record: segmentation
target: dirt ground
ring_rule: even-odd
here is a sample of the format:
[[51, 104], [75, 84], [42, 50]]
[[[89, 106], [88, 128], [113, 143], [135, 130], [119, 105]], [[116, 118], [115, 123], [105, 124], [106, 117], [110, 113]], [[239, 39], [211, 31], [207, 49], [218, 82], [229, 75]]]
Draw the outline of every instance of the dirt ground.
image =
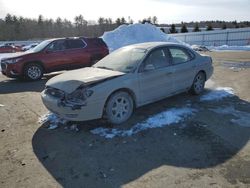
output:
[[239, 111], [249, 115], [250, 111], [250, 68], [230, 68], [232, 62], [241, 65], [245, 62], [250, 62], [250, 52], [208, 52], [213, 58], [215, 71], [210, 83], [215, 86], [231, 87], [235, 90], [236, 96], [219, 101], [201, 103], [198, 96], [194, 96], [184, 93], [138, 109], [129, 122], [123, 127], [130, 127], [134, 124], [143, 120], [150, 116], [169, 108], [183, 106], [189, 99], [193, 106], [198, 106], [199, 110], [194, 116], [187, 118], [183, 122], [160, 128], [146, 130], [129, 137], [121, 137], [110, 139], [106, 139], [97, 135], [93, 135], [90, 131], [93, 127], [104, 126], [102, 121], [98, 121], [81, 123], [79, 132], [66, 130], [62, 127], [51, 131], [37, 123], [39, 117], [47, 112], [40, 98], [40, 93], [43, 89], [46, 82], [53, 74], [46, 77], [42, 80], [37, 82], [22, 82], [9, 79], [0, 74], [0, 104], [5, 105], [0, 107], [0, 187], [4, 188], [21, 187], [101, 187], [123, 187], [128, 188], [151, 187], [250, 187], [250, 125], [240, 126], [231, 120], [235, 118], [234, 114], [227, 114], [221, 115], [208, 109], [212, 108], [232, 106]]

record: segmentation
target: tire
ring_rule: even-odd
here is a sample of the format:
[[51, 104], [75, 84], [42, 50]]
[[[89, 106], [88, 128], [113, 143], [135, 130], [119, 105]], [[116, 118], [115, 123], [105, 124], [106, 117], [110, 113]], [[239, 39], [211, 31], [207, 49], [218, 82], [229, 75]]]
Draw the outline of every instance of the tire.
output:
[[33, 81], [41, 79], [43, 75], [43, 67], [40, 65], [36, 63], [31, 63], [27, 65], [26, 65], [24, 69], [24, 76], [26, 80], [30, 80]]
[[205, 74], [203, 72], [199, 72], [195, 77], [192, 85], [190, 89], [190, 93], [194, 95], [198, 95], [202, 93], [204, 90], [204, 89], [206, 78]]
[[134, 108], [134, 103], [132, 98], [131, 95], [126, 92], [122, 91], [120, 91], [111, 95], [108, 100], [106, 104], [105, 113], [106, 116], [108, 121], [113, 124], [119, 124], [123, 123], [128, 120], [131, 116], [133, 112]]

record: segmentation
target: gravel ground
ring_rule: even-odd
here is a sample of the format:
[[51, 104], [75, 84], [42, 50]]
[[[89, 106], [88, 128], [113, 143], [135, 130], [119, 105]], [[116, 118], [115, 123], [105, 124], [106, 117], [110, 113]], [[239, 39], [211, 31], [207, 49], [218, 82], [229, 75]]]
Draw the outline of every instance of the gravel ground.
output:
[[[214, 87], [233, 87], [236, 96], [217, 101], [201, 102], [198, 96], [190, 96], [187, 92], [138, 109], [133, 116], [123, 127], [128, 128], [152, 115], [156, 114], [169, 108], [184, 106], [188, 102], [199, 111], [192, 116], [187, 118], [182, 122], [161, 128], [145, 130], [129, 137], [118, 137], [111, 139], [106, 139], [97, 135], [93, 135], [90, 130], [101, 126], [111, 127], [102, 121], [83, 122], [78, 127], [78, 132], [60, 127], [54, 130], [49, 130], [45, 125], [41, 126], [38, 122], [39, 117], [47, 112], [40, 99], [40, 93], [43, 89], [46, 82], [53, 74], [46, 76], [43, 80], [36, 82], [22, 82], [10, 79], [0, 75], [0, 160], [0, 187], [102, 187], [186, 187], [250, 187], [250, 121], [249, 117], [250, 109], [250, 68], [246, 68], [250, 61], [250, 52], [208, 52], [214, 59], [215, 73], [207, 85], [206, 93]], [[229, 113], [217, 113], [218, 109], [234, 109]], [[242, 118], [241, 124], [237, 123], [238, 118]]]

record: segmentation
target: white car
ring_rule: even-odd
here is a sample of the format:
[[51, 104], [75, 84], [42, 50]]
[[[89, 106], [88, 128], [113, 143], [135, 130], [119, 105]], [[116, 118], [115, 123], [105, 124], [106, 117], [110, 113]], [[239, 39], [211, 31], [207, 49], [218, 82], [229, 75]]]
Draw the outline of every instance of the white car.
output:
[[45, 106], [52, 112], [65, 119], [75, 121], [81, 121], [104, 118], [114, 124], [119, 124], [125, 122], [132, 114], [135, 108], [189, 90], [193, 94], [201, 94], [204, 88], [205, 81], [209, 79], [213, 72], [212, 59], [208, 56], [203, 56], [189, 48], [179, 44], [160, 42], [152, 42], [127, 46], [119, 49], [110, 54], [91, 67], [70, 71], [54, 77], [47, 82], [45, 90], [42, 93], [42, 99]]

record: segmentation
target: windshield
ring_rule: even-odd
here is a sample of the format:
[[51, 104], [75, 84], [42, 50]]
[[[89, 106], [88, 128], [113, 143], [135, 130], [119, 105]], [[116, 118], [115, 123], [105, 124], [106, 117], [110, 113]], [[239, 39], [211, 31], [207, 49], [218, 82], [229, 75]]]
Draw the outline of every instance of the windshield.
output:
[[51, 40], [46, 40], [42, 42], [35, 47], [27, 51], [32, 52], [39, 52], [45, 48], [50, 42], [51, 44]]
[[144, 49], [127, 46], [129, 47], [124, 47], [117, 50], [105, 57], [93, 66], [93, 67], [107, 69], [122, 72], [127, 73], [132, 72], [136, 69], [138, 65], [145, 55], [146, 54], [146, 50]]

